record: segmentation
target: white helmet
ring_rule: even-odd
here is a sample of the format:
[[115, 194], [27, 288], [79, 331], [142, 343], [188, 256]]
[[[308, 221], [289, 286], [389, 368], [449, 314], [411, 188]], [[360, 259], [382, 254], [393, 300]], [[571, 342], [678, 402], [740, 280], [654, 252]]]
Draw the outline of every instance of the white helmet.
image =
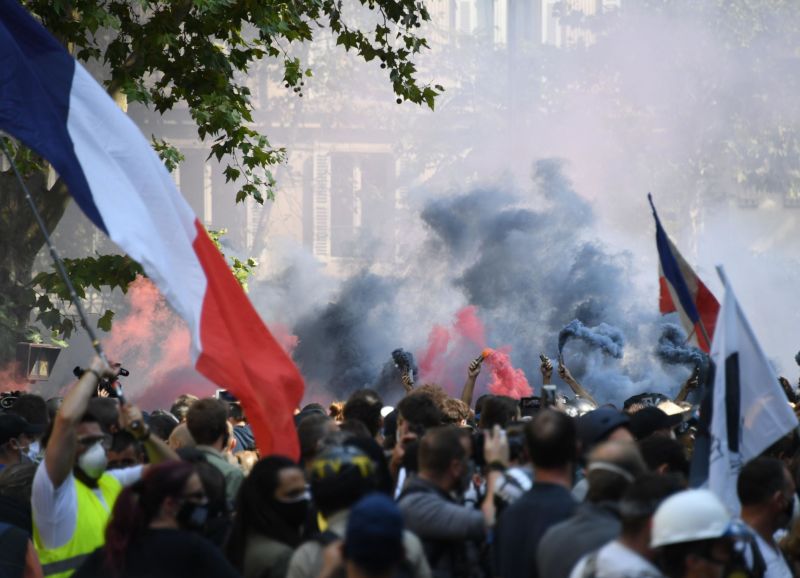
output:
[[654, 548], [672, 544], [697, 541], [718, 538], [726, 534], [730, 526], [732, 518], [719, 498], [711, 491], [704, 489], [695, 489], [680, 492], [669, 497], [659, 506], [653, 518], [650, 547]]

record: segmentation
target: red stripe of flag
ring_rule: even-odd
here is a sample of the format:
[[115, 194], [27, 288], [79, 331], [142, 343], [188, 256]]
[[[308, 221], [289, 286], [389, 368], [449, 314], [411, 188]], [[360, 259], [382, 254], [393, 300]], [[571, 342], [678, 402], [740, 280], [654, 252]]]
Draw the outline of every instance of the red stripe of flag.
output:
[[199, 222], [195, 221], [197, 233], [193, 246], [207, 278], [207, 287], [202, 309], [200, 332], [202, 351], [196, 363], [196, 369], [215, 383], [223, 385], [239, 399], [251, 425], [261, 455], [281, 454], [294, 459], [299, 459], [299, 445], [293, 421], [294, 411], [302, 399], [304, 390], [303, 379], [291, 359], [270, 333], [229, 269], [227, 264]]

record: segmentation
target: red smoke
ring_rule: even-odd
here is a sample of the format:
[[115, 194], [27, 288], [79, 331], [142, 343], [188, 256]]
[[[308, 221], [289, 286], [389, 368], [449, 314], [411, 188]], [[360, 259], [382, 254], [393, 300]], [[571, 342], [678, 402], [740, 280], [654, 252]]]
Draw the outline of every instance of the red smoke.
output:
[[[426, 349], [418, 355], [420, 362], [420, 383], [429, 382], [439, 384], [452, 395], [460, 395], [469, 364], [486, 347], [486, 335], [484, 325], [478, 316], [476, 306], [470, 305], [458, 310], [450, 328], [435, 324], [430, 332]], [[491, 370], [491, 378], [489, 386], [491, 393], [517, 398], [531, 395], [531, 389], [522, 370], [513, 368], [510, 362], [510, 347], [505, 347], [497, 351], [490, 350], [486, 364]]]
[[9, 391], [29, 391], [30, 384], [25, 380], [19, 377], [17, 373], [17, 366], [16, 362], [12, 362], [0, 369], [0, 391], [4, 392]]
[[153, 283], [148, 279], [140, 276], [131, 285], [128, 292], [129, 312], [113, 324], [111, 333], [104, 343], [109, 359], [120, 363], [130, 371], [131, 376], [121, 379], [127, 399], [140, 405], [146, 410], [159, 409], [168, 409], [177, 396], [186, 392], [201, 397], [212, 395], [216, 387], [194, 370], [190, 357], [190, 337], [188, 329], [183, 320], [169, 308], [165, 300]]
[[269, 329], [274, 338], [290, 357], [297, 346], [299, 341], [297, 336], [292, 334], [288, 327], [280, 323], [275, 322], [275, 323], [270, 324]]
[[470, 305], [463, 308], [457, 312], [455, 324], [454, 328], [457, 334], [462, 336], [466, 339], [478, 345], [485, 344], [486, 340], [484, 327], [477, 315], [477, 306]]
[[[187, 393], [202, 397], [211, 396], [220, 387], [207, 379], [196, 371], [190, 358], [190, 334], [185, 322], [171, 310], [162, 295], [149, 279], [140, 277], [131, 284], [128, 292], [129, 312], [113, 324], [111, 333], [104, 343], [110, 359], [120, 363], [132, 373], [129, 377], [121, 379], [127, 399], [139, 405], [145, 410], [168, 409], [179, 395]], [[276, 324], [273, 328], [275, 337], [289, 354], [296, 345], [298, 339], [283, 326]]]
[[531, 396], [533, 392], [523, 371], [512, 366], [509, 354], [511, 349], [507, 347], [499, 350], [488, 350], [484, 360], [484, 367], [488, 367], [491, 372], [491, 380], [489, 384], [489, 392], [495, 395], [503, 395], [516, 399]]
[[429, 335], [427, 348], [420, 358], [420, 372], [423, 377], [430, 375], [434, 373], [434, 368], [441, 365], [441, 359], [446, 353], [450, 339], [450, 335], [447, 329], [440, 325], [434, 325]]

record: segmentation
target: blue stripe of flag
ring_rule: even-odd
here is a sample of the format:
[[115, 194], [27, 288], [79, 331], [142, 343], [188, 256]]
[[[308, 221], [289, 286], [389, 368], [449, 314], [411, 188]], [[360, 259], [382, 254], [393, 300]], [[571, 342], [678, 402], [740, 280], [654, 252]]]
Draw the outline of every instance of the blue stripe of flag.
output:
[[656, 236], [657, 248], [662, 269], [665, 277], [675, 290], [682, 307], [691, 321], [695, 324], [701, 320], [693, 299], [676, 259], [671, 250], [668, 238], [661, 224], [652, 200], [652, 196], [648, 193], [648, 199], [652, 209], [656, 224]]
[[76, 63], [70, 54], [15, 0], [0, 0], [0, 129], [28, 146], [50, 162], [66, 184], [71, 194], [82, 210], [96, 226], [106, 232], [106, 228], [94, 202], [88, 183], [74, 150], [73, 143], [67, 129], [71, 87]]

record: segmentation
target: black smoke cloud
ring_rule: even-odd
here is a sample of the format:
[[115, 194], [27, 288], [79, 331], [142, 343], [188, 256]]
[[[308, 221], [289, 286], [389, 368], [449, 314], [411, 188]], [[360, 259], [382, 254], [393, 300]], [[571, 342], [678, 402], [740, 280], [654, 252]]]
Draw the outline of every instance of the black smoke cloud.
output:
[[[401, 346], [419, 356], [433, 323], [447, 323], [459, 308], [472, 303], [485, 325], [489, 347], [511, 346], [513, 362], [536, 384], [539, 351], [555, 352], [559, 331], [573, 318], [590, 327], [605, 323], [618, 327], [630, 344], [622, 361], [607, 359], [591, 347], [577, 341], [567, 352], [567, 365], [601, 401], [621, 401], [635, 392], [675, 390], [682, 378], [660, 370], [652, 354], [658, 335], [655, 296], [650, 303], [640, 304], [632, 288], [632, 257], [623, 253], [611, 253], [590, 234], [594, 219], [588, 203], [579, 196], [565, 177], [560, 161], [545, 160], [534, 163], [532, 183], [521, 189], [484, 187], [420, 203], [418, 232], [403, 262], [387, 270], [358, 271], [343, 283], [330, 302], [305, 312], [293, 328], [300, 341], [293, 354], [312, 392], [322, 390], [340, 399], [359, 387], [374, 386], [389, 402], [403, 394], [393, 363], [387, 362], [392, 351]], [[426, 196], [426, 191], [418, 191], [418, 199]]]

